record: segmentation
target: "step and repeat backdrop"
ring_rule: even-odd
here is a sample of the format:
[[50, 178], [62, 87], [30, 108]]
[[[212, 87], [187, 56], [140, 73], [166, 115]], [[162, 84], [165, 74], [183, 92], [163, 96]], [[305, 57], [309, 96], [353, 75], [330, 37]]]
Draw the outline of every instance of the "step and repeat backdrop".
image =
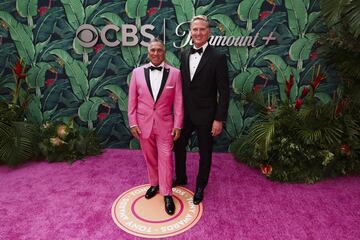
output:
[[[304, 87], [310, 84], [321, 63], [316, 52], [320, 37], [320, 33], [324, 31], [319, 11], [318, 1], [314, 0], [168, 0], [161, 1], [149, 0], [114, 1], [108, 0], [50, 0], [40, 1], [5, 0], [0, 2], [0, 98], [9, 99], [15, 86], [12, 68], [20, 58], [26, 66], [26, 87], [22, 89], [32, 96], [28, 104], [28, 118], [41, 125], [47, 122], [69, 121], [74, 120], [78, 125], [95, 130], [101, 138], [103, 146], [121, 148], [138, 148], [138, 144], [132, 137], [128, 128], [127, 109], [128, 86], [132, 69], [147, 62], [147, 44], [154, 36], [165, 41], [167, 52], [166, 61], [179, 68], [179, 57], [182, 50], [192, 45], [189, 33], [189, 22], [193, 16], [201, 14], [209, 17], [212, 33], [209, 42], [227, 55], [230, 79], [231, 98], [228, 118], [225, 131], [216, 140], [215, 151], [227, 151], [235, 138], [248, 130], [256, 116], [257, 112], [242, 99], [243, 94], [260, 91], [267, 98], [277, 98], [280, 102], [286, 98], [285, 93], [286, 80], [293, 74], [295, 82], [289, 99], [294, 102]], [[315, 95], [322, 101], [328, 101], [337, 84], [328, 78]], [[194, 134], [189, 145], [189, 150], [197, 151], [197, 140]]]

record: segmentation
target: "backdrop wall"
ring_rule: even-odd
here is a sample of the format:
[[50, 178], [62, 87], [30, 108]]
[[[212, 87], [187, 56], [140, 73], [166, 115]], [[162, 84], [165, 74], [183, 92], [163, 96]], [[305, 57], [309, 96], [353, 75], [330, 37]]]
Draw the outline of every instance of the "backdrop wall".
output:
[[[178, 0], [152, 1], [142, 0], [120, 1], [76, 0], [38, 1], [5, 0], [0, 2], [0, 98], [9, 100], [15, 85], [11, 69], [20, 57], [26, 65], [27, 85], [20, 96], [24, 96], [26, 91], [33, 96], [29, 104], [28, 118], [40, 124], [50, 121], [67, 121], [72, 118], [80, 125], [95, 129], [102, 138], [102, 144], [107, 147], [138, 148], [138, 144], [132, 137], [127, 127], [127, 100], [128, 84], [132, 69], [147, 62], [146, 48], [137, 43], [134, 47], [124, 46], [122, 29], [124, 24], [136, 25], [139, 41], [148, 41], [145, 35], [140, 33], [141, 26], [148, 24], [154, 25], [154, 29], [145, 32], [165, 40], [167, 51], [167, 61], [178, 68], [179, 62], [180, 46], [189, 46], [188, 31], [188, 22], [194, 15], [201, 14], [207, 15], [211, 20], [211, 26], [214, 36], [226, 36], [227, 38], [218, 38], [217, 47], [227, 55], [231, 83], [232, 95], [226, 128], [222, 135], [216, 139], [215, 151], [227, 151], [229, 146], [238, 135], [247, 130], [256, 116], [256, 112], [238, 98], [242, 93], [261, 90], [268, 97], [274, 96], [280, 100], [285, 100], [285, 81], [293, 74], [295, 81], [290, 98], [293, 103], [304, 87], [310, 84], [315, 70], [320, 63], [315, 51], [322, 27], [317, 0], [225, 0], [221, 1], [201, 0]], [[98, 39], [93, 47], [84, 48], [76, 37], [83, 39], [86, 34], [76, 35], [77, 28], [85, 23], [95, 27], [96, 31], [86, 41]], [[328, 102], [337, 84], [329, 79], [321, 85], [316, 95], [321, 101]], [[108, 41], [120, 40], [120, 44], [114, 47], [109, 47], [101, 40], [100, 33], [105, 26], [111, 24], [120, 27], [120, 32], [110, 31], [106, 34]], [[237, 37], [248, 37], [245, 46], [234, 46]], [[193, 135], [190, 145], [190, 150], [197, 150], [197, 140]]]

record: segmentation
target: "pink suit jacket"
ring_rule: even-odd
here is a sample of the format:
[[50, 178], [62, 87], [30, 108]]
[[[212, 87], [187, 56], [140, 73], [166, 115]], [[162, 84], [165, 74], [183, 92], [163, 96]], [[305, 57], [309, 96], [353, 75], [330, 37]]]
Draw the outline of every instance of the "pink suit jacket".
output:
[[179, 70], [165, 63], [164, 66], [162, 83], [156, 100], [153, 98], [150, 85], [149, 68], [150, 64], [146, 64], [133, 70], [129, 88], [128, 109], [129, 126], [138, 125], [141, 131], [141, 137], [145, 139], [149, 138], [155, 123], [158, 128], [162, 136], [170, 135], [173, 128], [182, 128], [183, 120], [183, 107], [182, 84], [181, 74]]

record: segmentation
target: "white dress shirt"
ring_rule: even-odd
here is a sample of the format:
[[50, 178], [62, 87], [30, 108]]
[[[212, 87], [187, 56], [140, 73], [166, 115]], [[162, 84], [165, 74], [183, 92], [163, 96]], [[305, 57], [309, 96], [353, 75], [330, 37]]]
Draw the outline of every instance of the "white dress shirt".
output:
[[[161, 66], [162, 68], [162, 70], [161, 71], [155, 70], [151, 70], [149, 71], [150, 83], [154, 100], [154, 102], [157, 98], [160, 88], [162, 80], [164, 69], [164, 62], [157, 66], [157, 67]], [[151, 63], [150, 64], [151, 66], [155, 66]]]
[[[202, 57], [204, 53], [207, 46], [208, 46], [208, 42], [207, 42], [202, 46], [203, 50], [202, 54], [197, 53], [197, 52], [193, 54], [190, 54], [189, 63], [189, 67], [191, 80], [193, 79], [194, 75]], [[194, 46], [193, 45], [194, 49], [199, 49]]]

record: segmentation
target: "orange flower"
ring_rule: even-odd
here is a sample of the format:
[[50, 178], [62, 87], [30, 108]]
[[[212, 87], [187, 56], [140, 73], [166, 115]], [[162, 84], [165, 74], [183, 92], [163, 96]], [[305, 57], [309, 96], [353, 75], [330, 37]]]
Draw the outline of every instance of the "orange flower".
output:
[[63, 141], [58, 137], [55, 138], [50, 138], [50, 143], [54, 146], [58, 146], [62, 144], [63, 143], [65, 142]]
[[57, 135], [61, 138], [63, 138], [67, 136], [69, 132], [68, 133], [68, 129], [66, 125], [59, 125], [57, 128]]

